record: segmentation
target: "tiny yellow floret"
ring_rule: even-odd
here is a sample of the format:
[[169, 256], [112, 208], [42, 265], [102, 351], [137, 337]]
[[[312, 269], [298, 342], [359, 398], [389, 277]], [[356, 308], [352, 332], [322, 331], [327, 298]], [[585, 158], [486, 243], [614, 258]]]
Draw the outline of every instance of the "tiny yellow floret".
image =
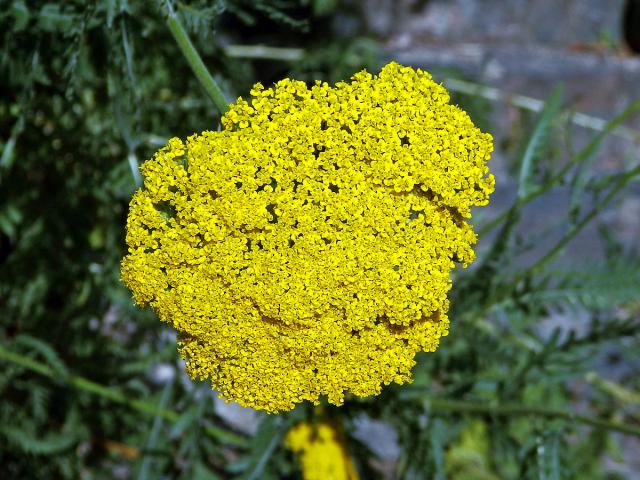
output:
[[361, 397], [378, 394], [384, 384], [410, 382], [415, 353], [435, 350], [449, 327], [447, 294], [451, 287], [450, 273], [456, 262], [466, 266], [474, 260], [475, 234], [469, 220], [472, 207], [486, 205], [495, 184], [486, 164], [492, 151], [492, 137], [476, 128], [467, 114], [449, 102], [447, 91], [426, 72], [390, 63], [376, 77], [364, 71], [333, 87], [319, 81], [310, 87], [303, 82], [284, 79], [268, 90], [258, 83], [251, 92], [251, 102], [239, 98], [222, 118], [224, 129], [193, 135], [185, 142], [174, 138], [141, 167], [145, 185], [132, 198], [127, 224], [128, 255], [122, 261], [121, 276], [139, 305], [150, 305], [161, 319], [172, 324], [179, 333], [179, 351], [192, 378], [211, 379], [212, 386], [226, 399], [269, 412], [288, 410], [306, 399], [315, 403], [325, 394], [332, 404], [342, 404], [346, 392]]
[[359, 477], [354, 463], [346, 448], [342, 437], [334, 426], [327, 422], [321, 422], [315, 425], [304, 423], [299, 423], [288, 432], [285, 441], [285, 446], [293, 452], [298, 454], [304, 480], [358, 480]]

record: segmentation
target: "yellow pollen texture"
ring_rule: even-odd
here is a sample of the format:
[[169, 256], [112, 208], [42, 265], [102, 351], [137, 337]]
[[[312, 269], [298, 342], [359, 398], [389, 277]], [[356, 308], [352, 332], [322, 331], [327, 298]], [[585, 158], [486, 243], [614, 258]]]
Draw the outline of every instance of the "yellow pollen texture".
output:
[[376, 77], [364, 71], [333, 87], [319, 81], [309, 87], [303, 82], [286, 79], [267, 89], [257, 83], [248, 102], [239, 98], [222, 118], [224, 129], [192, 135], [186, 142], [174, 138], [141, 167], [145, 185], [132, 196], [127, 224], [128, 255], [122, 261], [121, 276], [140, 306], [150, 305], [162, 321], [170, 322], [179, 333], [179, 349], [191, 378], [207, 379], [228, 400], [269, 412], [287, 411], [305, 399], [317, 403], [324, 394], [332, 404], [342, 405], [346, 392], [361, 397], [378, 394], [384, 384], [410, 382], [414, 356], [418, 351], [434, 351], [449, 327], [447, 294], [451, 287], [450, 272], [457, 262], [465, 266], [474, 260], [475, 233], [469, 221], [472, 207], [486, 205], [495, 182], [486, 165], [492, 151], [492, 137], [476, 128], [467, 114], [449, 103], [449, 94], [425, 72], [390, 62]]

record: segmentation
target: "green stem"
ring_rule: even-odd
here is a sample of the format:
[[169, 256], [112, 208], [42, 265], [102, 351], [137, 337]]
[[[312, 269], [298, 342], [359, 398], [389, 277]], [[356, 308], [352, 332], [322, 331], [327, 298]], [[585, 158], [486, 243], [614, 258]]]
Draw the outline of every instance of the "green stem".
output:
[[[520, 282], [528, 276], [541, 271], [543, 267], [556, 258], [562, 251], [565, 246], [572, 240], [607, 206], [616, 198], [617, 194], [631, 182], [636, 176], [640, 174], [640, 165], [623, 174], [616, 185], [609, 191], [602, 201], [594, 206], [589, 213], [584, 216], [578, 223], [574, 224], [564, 236], [545, 254], [527, 269], [517, 272], [510, 282], [513, 288], [507, 289], [503, 289], [498, 296], [485, 305], [481, 313], [477, 318], [483, 318], [492, 308], [508, 299], [516, 290]], [[519, 210], [512, 208], [507, 212], [516, 212]]]
[[201, 83], [221, 114], [225, 113], [228, 107], [228, 103], [222, 91], [208, 70], [175, 13], [169, 2], [166, 2], [167, 21], [167, 25], [180, 49], [190, 66], [192, 70]]
[[450, 399], [425, 397], [422, 392], [408, 390], [402, 398], [423, 398], [427, 407], [433, 411], [441, 411], [465, 413], [502, 417], [525, 416], [532, 416], [561, 419], [572, 422], [580, 423], [594, 427], [640, 437], [640, 428], [617, 422], [585, 415], [576, 414], [568, 411], [541, 407], [508, 404], [492, 405], [483, 404], [478, 402], [462, 401]]
[[[449, 90], [472, 96], [478, 97], [493, 101], [503, 101], [517, 108], [538, 113], [544, 108], [544, 101], [522, 95], [510, 93], [502, 90], [471, 82], [453, 78], [444, 78], [445, 87]], [[601, 132], [605, 130], [610, 123], [606, 120], [577, 112], [564, 111], [564, 116], [568, 117], [573, 124], [579, 126], [592, 130]], [[612, 134], [640, 145], [640, 132], [631, 128], [621, 125], [616, 125], [611, 132]]]
[[630, 390], [615, 382], [605, 379], [592, 370], [591, 372], [586, 373], [584, 377], [586, 381], [615, 398], [619, 402], [636, 406], [640, 406], [640, 393]]
[[429, 399], [427, 402], [431, 409], [436, 410], [483, 414], [491, 416], [500, 416], [504, 417], [517, 416], [535, 416], [547, 418], [557, 418], [572, 422], [577, 422], [597, 428], [605, 429], [640, 437], [640, 428], [617, 422], [602, 419], [561, 410], [519, 405], [484, 405], [477, 403], [466, 402], [447, 399]]
[[[620, 114], [601, 127], [600, 133], [579, 152], [572, 157], [546, 184], [521, 198], [518, 198], [512, 207], [504, 211], [480, 229], [478, 235], [482, 237], [511, 214], [513, 210], [518, 210], [536, 198], [542, 195], [563, 180], [565, 176], [573, 167], [586, 160], [590, 155], [594, 154], [598, 146], [606, 136], [621, 127], [622, 122], [632, 114], [640, 109], [640, 100], [635, 101]], [[635, 138], [640, 138], [637, 132], [634, 132]]]
[[305, 52], [303, 49], [295, 48], [272, 47], [261, 45], [229, 45], [223, 48], [225, 53], [228, 57], [237, 58], [262, 59], [285, 61], [300, 61], [304, 56]]
[[[604, 209], [631, 180], [640, 173], [640, 165], [625, 173], [617, 185], [610, 190], [603, 200], [598, 204], [576, 224], [571, 228], [567, 234], [558, 241], [556, 245], [534, 264], [530, 268], [526, 273], [527, 275], [531, 273], [537, 272], [545, 265], [554, 259], [561, 251], [586, 225], [590, 223], [593, 218]], [[517, 283], [518, 277], [513, 283]]]
[[[181, 417], [177, 412], [159, 407], [149, 402], [130, 398], [124, 393], [115, 388], [102, 385], [76, 375], [61, 375], [60, 372], [55, 372], [46, 365], [21, 354], [10, 351], [0, 344], [0, 359], [8, 361], [42, 375], [67, 384], [76, 388], [96, 395], [116, 403], [122, 404], [140, 412], [175, 423]], [[236, 446], [246, 446], [246, 441], [243, 437], [214, 426], [209, 426], [205, 430], [208, 435], [222, 442]]]

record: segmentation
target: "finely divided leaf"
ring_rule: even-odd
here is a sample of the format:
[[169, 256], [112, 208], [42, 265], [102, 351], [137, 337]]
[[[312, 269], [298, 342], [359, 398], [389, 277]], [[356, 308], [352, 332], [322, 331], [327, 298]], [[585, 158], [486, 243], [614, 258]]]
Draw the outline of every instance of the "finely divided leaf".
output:
[[634, 102], [620, 114], [606, 124], [605, 128], [597, 135], [581, 150], [580, 150], [570, 162], [578, 165], [571, 184], [570, 211], [570, 218], [573, 223], [577, 221], [583, 201], [583, 195], [587, 186], [596, 153], [598, 152], [604, 139], [625, 120], [634, 113], [640, 110], [640, 99]]

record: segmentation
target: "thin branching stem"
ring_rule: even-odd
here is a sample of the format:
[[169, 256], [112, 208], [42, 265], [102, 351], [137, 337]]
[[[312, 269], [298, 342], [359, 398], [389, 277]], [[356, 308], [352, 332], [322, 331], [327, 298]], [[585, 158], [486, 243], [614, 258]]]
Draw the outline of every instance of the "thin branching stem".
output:
[[640, 393], [630, 390], [615, 382], [604, 378], [594, 371], [589, 371], [584, 376], [585, 380], [600, 390], [608, 394], [616, 400], [626, 405], [640, 406]]
[[[604, 199], [591, 209], [580, 221], [573, 225], [570, 229], [551, 249], [528, 268], [520, 272], [513, 277], [510, 282], [514, 287], [511, 289], [505, 289], [502, 294], [495, 298], [484, 306], [481, 314], [475, 318], [482, 318], [494, 307], [502, 303], [512, 295], [522, 280], [535, 273], [540, 273], [543, 267], [555, 259], [562, 251], [567, 244], [572, 240], [608, 205], [615, 199], [618, 193], [640, 174], [640, 166], [637, 166], [622, 175], [615, 186], [608, 192]], [[517, 207], [513, 207], [506, 212], [515, 212]]]
[[554, 419], [562, 419], [567, 421], [580, 423], [594, 427], [618, 432], [640, 437], [640, 428], [618, 422], [603, 419], [585, 415], [576, 414], [568, 411], [534, 406], [515, 405], [511, 404], [489, 405], [476, 402], [471, 402], [446, 399], [429, 398], [425, 401], [431, 410], [456, 412], [478, 414], [497, 417], [532, 416]]
[[188, 35], [171, 6], [170, 2], [166, 1], [164, 9], [167, 15], [167, 25], [173, 36], [177, 44], [192, 70], [221, 114], [225, 113], [228, 107], [228, 103], [221, 89], [205, 65], [201, 57], [195, 48]]
[[[152, 403], [141, 400], [133, 399], [116, 388], [102, 385], [80, 376], [70, 374], [64, 375], [52, 369], [44, 364], [24, 355], [11, 351], [0, 344], [0, 358], [47, 377], [101, 397], [116, 403], [122, 404], [140, 412], [175, 423], [180, 417], [179, 413], [169, 409], [161, 408]], [[215, 426], [209, 426], [204, 429], [207, 434], [218, 441], [231, 445], [243, 447], [247, 443], [244, 437]]]
[[481, 238], [513, 213], [537, 198], [545, 193], [558, 184], [562, 182], [567, 174], [572, 168], [588, 158], [589, 155], [593, 154], [598, 145], [607, 134], [614, 132], [621, 126], [621, 123], [633, 113], [640, 110], [640, 100], [636, 100], [620, 114], [603, 127], [601, 131], [588, 145], [575, 155], [554, 175], [545, 184], [521, 197], [517, 198], [512, 207], [504, 211], [482, 227], [478, 233]]
[[586, 415], [577, 414], [569, 411], [542, 407], [516, 404], [485, 404], [481, 402], [456, 400], [447, 398], [430, 397], [420, 390], [416, 389], [406, 388], [400, 397], [407, 400], [415, 399], [424, 401], [426, 409], [433, 411], [475, 414], [492, 417], [518, 417], [523, 416], [540, 417], [552, 419], [561, 419], [571, 422], [579, 423], [593, 427], [622, 433], [634, 436], [640, 437], [640, 428], [622, 423]]
[[543, 267], [554, 259], [562, 250], [591, 220], [605, 208], [630, 181], [640, 174], [640, 166], [637, 166], [624, 174], [613, 188], [608, 192], [603, 201], [598, 204], [587, 214], [569, 230], [569, 232], [565, 235], [542, 257], [525, 273], [528, 275], [539, 272]]
[[[446, 78], [444, 81], [445, 85], [449, 90], [468, 95], [482, 98], [493, 101], [503, 101], [523, 110], [526, 110], [538, 113], [544, 108], [544, 101], [523, 95], [515, 94], [496, 88], [468, 81], [452, 78]], [[565, 111], [564, 115], [575, 125], [592, 130], [601, 132], [607, 129], [608, 121], [600, 118], [584, 114], [585, 113]], [[631, 128], [621, 125], [616, 125], [611, 132], [614, 135], [640, 145], [640, 132]]]

